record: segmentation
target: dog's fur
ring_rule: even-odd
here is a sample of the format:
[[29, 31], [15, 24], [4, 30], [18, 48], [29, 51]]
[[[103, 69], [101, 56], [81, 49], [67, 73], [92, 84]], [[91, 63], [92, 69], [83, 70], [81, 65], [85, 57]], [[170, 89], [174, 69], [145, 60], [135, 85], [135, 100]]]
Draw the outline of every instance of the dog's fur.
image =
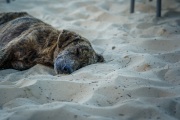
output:
[[28, 14], [24, 12], [17, 13], [13, 12], [9, 13], [0, 13], [0, 52], [0, 69], [13, 68], [19, 70], [24, 70], [29, 68], [37, 64], [41, 64], [54, 67], [55, 71], [58, 73], [71, 73], [76, 70], [87, 65], [95, 63], [104, 61], [103, 57], [95, 52], [92, 47], [89, 41], [85, 38], [79, 35], [74, 32], [66, 30], [58, 30], [40, 20], [35, 18]]

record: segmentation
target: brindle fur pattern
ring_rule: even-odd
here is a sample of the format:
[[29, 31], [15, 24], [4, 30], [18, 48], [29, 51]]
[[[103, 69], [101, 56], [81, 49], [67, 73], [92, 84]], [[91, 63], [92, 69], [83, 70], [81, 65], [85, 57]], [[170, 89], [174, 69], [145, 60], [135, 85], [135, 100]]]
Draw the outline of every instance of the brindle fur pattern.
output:
[[36, 18], [24, 12], [15, 13], [17, 12], [12, 12], [10, 13], [0, 13], [0, 69], [13, 68], [19, 70], [24, 70], [29, 68], [37, 64], [41, 64], [54, 67], [55, 71], [58, 73], [71, 73], [80, 68], [91, 64], [104, 61], [103, 57], [95, 52], [92, 47], [89, 41], [85, 38], [79, 35], [74, 32], [66, 30], [58, 30]]

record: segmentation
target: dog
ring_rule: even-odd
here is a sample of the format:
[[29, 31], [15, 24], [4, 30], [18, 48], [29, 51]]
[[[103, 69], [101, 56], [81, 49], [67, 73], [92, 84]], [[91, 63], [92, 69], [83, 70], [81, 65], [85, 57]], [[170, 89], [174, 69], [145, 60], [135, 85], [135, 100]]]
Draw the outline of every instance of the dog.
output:
[[57, 74], [69, 74], [85, 66], [99, 62], [105, 61], [102, 55], [96, 53], [88, 40], [80, 35], [74, 32], [67, 30], [58, 30], [36, 18], [32, 16], [25, 12], [10, 12], [8, 13], [0, 13], [0, 69], [7, 69], [12, 68], [18, 70], [25, 70], [30, 68], [37, 64], [40, 64], [53, 67]]

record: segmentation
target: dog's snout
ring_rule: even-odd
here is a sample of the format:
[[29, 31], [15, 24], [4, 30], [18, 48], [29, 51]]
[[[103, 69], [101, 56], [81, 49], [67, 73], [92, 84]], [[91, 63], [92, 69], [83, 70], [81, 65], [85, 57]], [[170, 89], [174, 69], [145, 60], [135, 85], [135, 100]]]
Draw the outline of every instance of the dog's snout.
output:
[[73, 72], [74, 70], [73, 69], [73, 65], [71, 61], [65, 60], [61, 58], [57, 58], [55, 62], [54, 67], [55, 71], [59, 74], [66, 73], [64, 74], [69, 74]]

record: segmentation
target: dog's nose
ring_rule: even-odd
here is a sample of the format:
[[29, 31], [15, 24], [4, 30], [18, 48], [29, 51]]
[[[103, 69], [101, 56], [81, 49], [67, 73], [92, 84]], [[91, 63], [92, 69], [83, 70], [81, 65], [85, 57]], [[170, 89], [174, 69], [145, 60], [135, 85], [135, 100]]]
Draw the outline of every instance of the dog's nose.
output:
[[64, 73], [68, 73], [69, 74], [73, 72], [73, 69], [69, 66], [71, 65], [67, 65], [65, 66], [60, 70]]

